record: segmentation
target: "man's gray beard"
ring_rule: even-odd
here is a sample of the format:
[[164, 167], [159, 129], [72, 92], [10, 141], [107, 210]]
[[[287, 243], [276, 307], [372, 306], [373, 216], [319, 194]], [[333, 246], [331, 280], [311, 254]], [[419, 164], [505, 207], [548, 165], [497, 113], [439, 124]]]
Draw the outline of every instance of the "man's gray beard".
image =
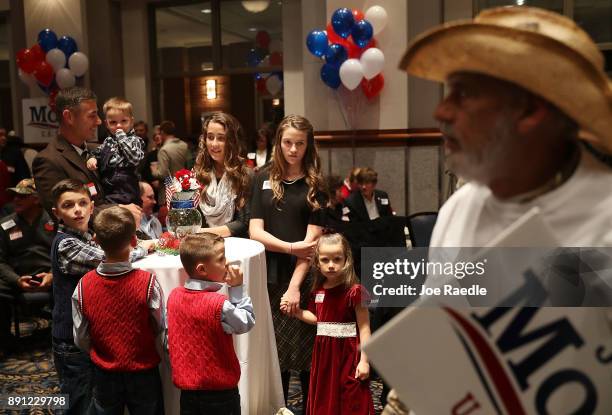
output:
[[[467, 181], [473, 181], [485, 185], [489, 184], [494, 178], [497, 178], [506, 171], [503, 167], [512, 148], [516, 143], [516, 132], [514, 121], [508, 116], [502, 113], [491, 133], [491, 138], [476, 153], [468, 153], [462, 150], [457, 154], [451, 155], [446, 157], [445, 164], [448, 170]], [[452, 127], [445, 124], [443, 124], [439, 127], [443, 134], [447, 134], [456, 138]]]

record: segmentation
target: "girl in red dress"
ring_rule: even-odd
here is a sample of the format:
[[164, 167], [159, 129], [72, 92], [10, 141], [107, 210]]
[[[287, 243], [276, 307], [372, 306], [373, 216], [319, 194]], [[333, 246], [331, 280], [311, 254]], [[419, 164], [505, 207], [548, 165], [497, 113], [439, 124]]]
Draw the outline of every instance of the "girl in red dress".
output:
[[370, 369], [366, 355], [359, 350], [360, 341], [365, 341], [371, 336], [368, 309], [362, 305], [362, 300], [367, 301], [367, 292], [357, 281], [350, 246], [341, 234], [331, 234], [320, 237], [313, 260], [313, 288], [308, 310], [298, 309], [292, 315], [307, 323], [318, 325], [313, 352], [307, 415], [363, 415], [374, 414], [373, 403], [368, 380]]

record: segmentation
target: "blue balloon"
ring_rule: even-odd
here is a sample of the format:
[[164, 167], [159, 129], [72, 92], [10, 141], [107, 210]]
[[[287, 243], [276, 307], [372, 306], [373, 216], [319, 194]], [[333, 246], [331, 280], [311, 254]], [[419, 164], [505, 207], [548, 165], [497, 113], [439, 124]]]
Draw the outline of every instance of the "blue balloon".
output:
[[37, 39], [40, 46], [45, 53], [52, 49], [57, 47], [58, 41], [57, 35], [50, 29], [47, 28], [39, 32]]
[[328, 48], [326, 55], [326, 63], [334, 65], [338, 67], [348, 58], [348, 54], [345, 47], [339, 44], [331, 44]]
[[254, 78], [256, 81], [262, 79], [263, 79], [263, 74], [258, 72], [254, 74]]
[[341, 80], [339, 74], [339, 69], [337, 66], [327, 63], [322, 66], [320, 73], [320, 76], [323, 82], [329, 87], [333, 89], [338, 89], [341, 83]]
[[363, 48], [369, 43], [372, 38], [373, 34], [373, 27], [367, 20], [361, 20], [356, 22], [352, 29], [352, 36], [354, 43], [361, 48]]
[[328, 46], [328, 42], [327, 35], [325, 31], [313, 30], [308, 35], [306, 40], [306, 44], [309, 51], [314, 55], [318, 57], [322, 57], [326, 54]]
[[256, 67], [260, 62], [262, 58], [260, 58], [260, 52], [255, 48], [251, 48], [247, 54], [247, 65], [251, 67]]
[[67, 62], [69, 58], [72, 54], [78, 50], [76, 42], [72, 37], [68, 36], [62, 36], [57, 43], [57, 48], [61, 50], [65, 54]]
[[333, 13], [331, 22], [334, 30], [341, 37], [346, 39], [351, 33], [353, 27], [355, 23], [353, 14], [351, 10], [347, 8], [338, 9]]

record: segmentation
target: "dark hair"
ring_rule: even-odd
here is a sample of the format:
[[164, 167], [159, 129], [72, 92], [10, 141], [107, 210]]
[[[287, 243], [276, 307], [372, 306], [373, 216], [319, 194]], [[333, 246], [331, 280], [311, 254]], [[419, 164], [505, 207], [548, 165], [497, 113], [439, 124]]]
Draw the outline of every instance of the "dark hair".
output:
[[147, 131], [148, 133], [148, 125], [145, 121], [141, 120], [137, 121], [134, 125], [134, 127], [141, 125], [145, 126], [144, 127]]
[[161, 122], [160, 127], [160, 132], [167, 135], [173, 135], [175, 132], [175, 125], [172, 121], [166, 120]]
[[216, 234], [205, 232], [204, 233], [192, 234], [186, 236], [180, 243], [179, 252], [181, 261], [185, 270], [190, 276], [194, 274], [196, 266], [200, 262], [208, 261], [215, 253], [215, 245], [219, 243], [224, 244], [224, 239]]
[[[211, 183], [214, 172], [214, 162], [208, 152], [206, 145], [206, 135], [208, 126], [212, 123], [216, 123], [222, 125], [225, 129], [225, 159], [223, 162], [225, 172], [230, 180], [232, 188], [236, 195], [235, 206], [242, 209], [246, 204], [248, 199], [250, 189], [248, 172], [241, 154], [245, 139], [243, 129], [239, 121], [233, 116], [227, 113], [221, 112], [215, 112], [206, 119], [202, 127], [203, 137], [199, 143], [199, 149], [196, 160], [194, 170], [200, 183], [206, 188]], [[204, 192], [203, 197], [207, 196]]]
[[123, 207], [117, 206], [111, 206], [100, 211], [94, 220], [93, 225], [97, 242], [107, 254], [113, 255], [119, 253], [129, 245], [136, 230], [135, 220], [130, 211]]
[[57, 207], [57, 203], [62, 195], [67, 192], [73, 192], [85, 194], [91, 201], [91, 197], [88, 189], [86, 185], [74, 179], [64, 179], [54, 185], [51, 191], [53, 205]]
[[264, 136], [266, 139], [266, 147], [268, 152], [270, 152], [274, 143], [275, 133], [276, 129], [275, 129], [273, 124], [269, 122], [266, 122], [261, 125], [257, 131], [251, 144], [252, 151], [257, 151], [257, 141], [260, 135]]
[[78, 106], [81, 102], [90, 100], [97, 101], [97, 97], [93, 91], [87, 88], [75, 86], [73, 87], [67, 88], [60, 90], [56, 96], [55, 103], [57, 117], [61, 125], [63, 118], [63, 113], [65, 109], [71, 110]]
[[373, 183], [377, 183], [378, 177], [378, 176], [377, 172], [373, 169], [369, 167], [363, 167], [365, 168], [361, 168], [357, 176], [357, 182], [360, 184]]

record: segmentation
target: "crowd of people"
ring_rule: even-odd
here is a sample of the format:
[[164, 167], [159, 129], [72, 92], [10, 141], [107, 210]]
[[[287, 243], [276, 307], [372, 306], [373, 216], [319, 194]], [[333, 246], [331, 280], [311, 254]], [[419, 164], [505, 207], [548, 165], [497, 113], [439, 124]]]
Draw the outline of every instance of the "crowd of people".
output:
[[[174, 123], [165, 120], [154, 128], [153, 145], [146, 152], [147, 125], [135, 122], [131, 103], [115, 97], [102, 106], [109, 135], [95, 150], [89, 146], [101, 122], [95, 93], [77, 86], [59, 91], [56, 101], [60, 132], [32, 162], [33, 179], [19, 180], [7, 189], [13, 196], [14, 213], [0, 220], [0, 295], [9, 296], [33, 290], [53, 290], [53, 353], [62, 393], [68, 393], [74, 412], [121, 413], [125, 404], [133, 413], [163, 413], [163, 399], [157, 367], [160, 357], [155, 340], [160, 338], [172, 364], [174, 384], [181, 389], [181, 413], [240, 413], [238, 382], [240, 371], [230, 336], [247, 332], [257, 322], [250, 298], [243, 293], [241, 272], [226, 264], [223, 237], [248, 237], [265, 245], [267, 281], [285, 400], [292, 371], [299, 373], [305, 414], [373, 414], [369, 361], [358, 345], [371, 336], [367, 293], [359, 283], [360, 277], [346, 224], [361, 224], [394, 215], [389, 194], [376, 188], [378, 173], [367, 165], [350, 171], [346, 178], [323, 176], [312, 124], [304, 116], [288, 115], [275, 127], [263, 125], [250, 149], [243, 128], [234, 116], [219, 111], [206, 118], [194, 158], [185, 142], [175, 136]], [[611, 198], [612, 171], [597, 156], [612, 150], [612, 88], [592, 40], [570, 20], [540, 9], [516, 8], [486, 10], [467, 26], [478, 32], [484, 22], [500, 31], [514, 30], [522, 34], [505, 42], [533, 45], [547, 42], [562, 46], [567, 53], [542, 55], [537, 69], [510, 65], [517, 48], [500, 43], [499, 54], [484, 53], [470, 55], [470, 60], [453, 59], [452, 51], [479, 40], [445, 27], [437, 29], [413, 42], [401, 64], [410, 74], [449, 83], [449, 92], [436, 109], [450, 168], [468, 182], [443, 206], [431, 242], [431, 246], [482, 246], [533, 206], [538, 206], [565, 246], [610, 246]], [[180, 258], [190, 279], [170, 294], [167, 305], [156, 276], [132, 267], [131, 262], [150, 253], [164, 227], [164, 178], [183, 168], [191, 168], [203, 188], [200, 200], [204, 233], [185, 237], [180, 246]], [[582, 83], [580, 89], [551, 75], [560, 67]], [[9, 337], [10, 309], [0, 308], [1, 337]], [[578, 141], [579, 128], [591, 130], [589, 147]], [[402, 413], [406, 411], [395, 397], [386, 413]], [[229, 285], [229, 296], [218, 295], [221, 282]]]

